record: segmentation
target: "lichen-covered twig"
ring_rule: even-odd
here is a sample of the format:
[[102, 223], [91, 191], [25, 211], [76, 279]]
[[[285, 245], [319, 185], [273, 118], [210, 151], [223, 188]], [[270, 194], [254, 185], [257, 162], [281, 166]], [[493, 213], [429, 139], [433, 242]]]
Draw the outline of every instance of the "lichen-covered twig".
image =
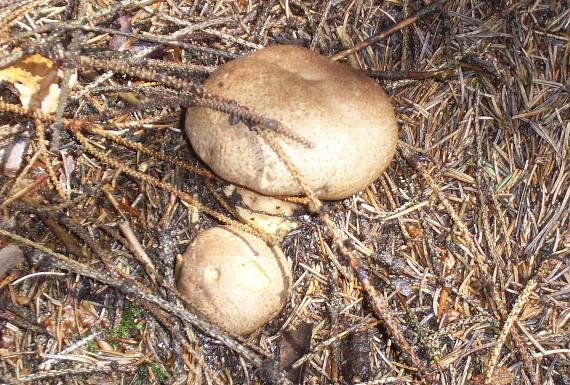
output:
[[312, 143], [294, 132], [278, 121], [258, 114], [251, 110], [238, 104], [237, 102], [220, 97], [211, 93], [194, 83], [150, 69], [135, 68], [124, 62], [92, 58], [73, 55], [66, 53], [60, 53], [64, 55], [64, 59], [74, 61], [81, 66], [109, 70], [131, 76], [160, 82], [168, 86], [191, 94], [190, 100], [186, 100], [186, 105], [198, 105], [220, 111], [239, 118], [247, 124], [262, 129], [267, 129], [278, 133], [293, 140], [306, 147], [312, 147]]
[[497, 339], [497, 344], [495, 345], [489, 358], [485, 376], [485, 384], [492, 384], [492, 378], [494, 375], [496, 366], [503, 346], [511, 330], [513, 325], [518, 318], [525, 305], [532, 294], [538, 283], [536, 280], [532, 279], [527, 282], [527, 284], [517, 299], [517, 300], [503, 325], [500, 333]]
[[37, 141], [38, 145], [38, 150], [40, 153], [40, 158], [44, 163], [51, 182], [55, 190], [59, 196], [63, 200], [67, 200], [67, 195], [63, 190], [57, 177], [50, 158], [48, 150], [45, 144], [45, 137], [44, 126], [39, 114], [35, 113], [34, 116], [34, 121], [36, 128]]
[[[247, 232], [255, 234], [271, 245], [275, 244], [276, 240], [259, 228], [236, 221], [216, 211], [205, 206], [195, 198], [172, 185], [139, 171], [134, 170], [115, 159], [101, 152], [93, 146], [81, 132], [86, 127], [90, 127], [94, 133], [104, 134], [104, 130], [99, 129], [86, 122], [63, 119], [62, 122], [66, 128], [72, 132], [78, 141], [89, 154], [130, 176], [136, 179], [144, 181], [152, 185], [172, 193], [182, 200], [188, 203], [221, 222]], [[41, 122], [41, 120], [51, 121], [54, 116], [30, 111], [23, 107], [7, 103], [0, 101], [0, 109], [24, 116], [32, 116]], [[144, 149], [144, 147], [128, 141], [113, 138], [119, 143], [134, 149], [173, 163], [191, 171], [198, 171], [186, 163], [181, 161], [174, 161], [165, 156], [153, 151]], [[209, 173], [198, 172], [208, 177]], [[107, 138], [111, 135], [105, 135]]]
[[80, 131], [78, 125], [71, 125], [72, 132], [78, 141], [82, 146], [86, 152], [103, 162], [131, 177], [157, 187], [174, 194], [182, 200], [190, 204], [224, 224], [258, 236], [271, 245], [277, 243], [271, 236], [260, 230], [231, 219], [220, 213], [207, 207], [187, 193], [180, 190], [174, 186], [142, 172], [133, 169], [125, 165], [119, 161], [103, 153], [95, 148]]
[[206, 169], [194, 166], [184, 161], [176, 159], [169, 155], [155, 151], [139, 143], [131, 141], [120, 136], [114, 135], [110, 131], [102, 129], [99, 125], [86, 123], [81, 125], [82, 128], [89, 132], [107, 139], [122, 146], [136, 151], [162, 161], [170, 163], [181, 169], [189, 171], [208, 179], [218, 179], [215, 175]]

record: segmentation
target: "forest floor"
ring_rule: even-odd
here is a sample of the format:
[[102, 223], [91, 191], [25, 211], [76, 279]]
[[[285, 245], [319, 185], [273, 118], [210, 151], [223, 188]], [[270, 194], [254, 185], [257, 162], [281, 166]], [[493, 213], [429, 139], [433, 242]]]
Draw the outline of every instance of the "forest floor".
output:
[[[0, 185], [0, 384], [254, 384], [269, 383], [342, 384], [570, 384], [570, 4], [566, 0], [463, 1], [268, 0], [167, 1], [159, 0], [0, 0], [0, 146], [3, 159]], [[223, 222], [232, 224], [235, 202], [220, 194], [227, 182], [211, 178], [190, 147], [184, 131], [184, 114], [204, 79], [221, 64], [273, 44], [298, 44], [356, 68], [378, 81], [390, 95], [400, 127], [398, 152], [387, 171], [364, 191], [342, 201], [325, 203], [326, 215], [302, 210], [291, 219], [300, 224], [280, 244], [293, 269], [292, 294], [279, 316], [246, 338], [234, 338], [199, 320], [172, 289], [174, 262], [198, 232]]]

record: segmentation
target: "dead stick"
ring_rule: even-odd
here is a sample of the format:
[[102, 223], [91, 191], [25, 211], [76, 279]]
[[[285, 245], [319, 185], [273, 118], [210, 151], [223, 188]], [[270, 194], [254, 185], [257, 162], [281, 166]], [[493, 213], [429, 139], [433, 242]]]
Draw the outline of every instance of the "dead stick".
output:
[[133, 254], [137, 259], [143, 266], [145, 270], [152, 282], [156, 284], [157, 274], [156, 269], [154, 265], [148, 255], [139, 241], [136, 235], [127, 221], [121, 221], [119, 224], [119, 228], [125, 237]]

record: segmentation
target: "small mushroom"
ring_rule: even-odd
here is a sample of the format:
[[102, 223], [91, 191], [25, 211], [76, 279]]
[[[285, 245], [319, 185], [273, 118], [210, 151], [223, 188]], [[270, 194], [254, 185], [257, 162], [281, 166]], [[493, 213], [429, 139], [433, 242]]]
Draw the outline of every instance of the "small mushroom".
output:
[[292, 278], [291, 269], [281, 250], [277, 247], [271, 248], [256, 236], [227, 227], [223, 226], [211, 228], [198, 234], [178, 262], [176, 269], [177, 288], [187, 298], [188, 304], [204, 317], [232, 335], [243, 335], [248, 334], [264, 325], [281, 311], [288, 297]]
[[[230, 62], [217, 69], [204, 84], [205, 89], [217, 95], [234, 100], [258, 113], [278, 120], [293, 132], [314, 144], [311, 149], [280, 135], [278, 141], [286, 154], [299, 169], [309, 185], [320, 199], [341, 199], [360, 191], [377, 178], [390, 162], [395, 152], [397, 143], [397, 124], [389, 98], [376, 82], [353, 68], [343, 65], [302, 47], [282, 45], [262, 49], [248, 56]], [[186, 132], [196, 153], [220, 177], [266, 195], [300, 195], [303, 191], [282, 162], [263, 140], [243, 122], [236, 123], [224, 113], [201, 107], [189, 108], [186, 119]]]

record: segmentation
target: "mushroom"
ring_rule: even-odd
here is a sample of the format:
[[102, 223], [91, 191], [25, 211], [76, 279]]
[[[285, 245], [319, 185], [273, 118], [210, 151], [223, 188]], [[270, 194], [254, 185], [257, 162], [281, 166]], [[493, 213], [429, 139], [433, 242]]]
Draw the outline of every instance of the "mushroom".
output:
[[[333, 200], [345, 198], [361, 190], [377, 178], [390, 162], [395, 152], [397, 143], [397, 124], [389, 98], [376, 82], [353, 68], [343, 65], [302, 47], [283, 45], [264, 48], [250, 55], [227, 63], [217, 69], [204, 83], [204, 88], [217, 95], [234, 100], [258, 113], [278, 120], [293, 132], [311, 142], [313, 146], [309, 148], [281, 135], [277, 139], [285, 153], [300, 170], [307, 183], [320, 199]], [[191, 107], [186, 116], [186, 131], [192, 145], [199, 157], [220, 177], [266, 195], [298, 195], [304, 193], [284, 164], [262, 139], [243, 122], [236, 124], [223, 113], [202, 107]]]
[[281, 311], [287, 299], [292, 281], [291, 269], [281, 250], [277, 247], [271, 248], [256, 236], [229, 227], [219, 226], [199, 233], [178, 261], [176, 268], [176, 277], [178, 289], [185, 297], [189, 305], [206, 319], [233, 335], [243, 335], [248, 334], [264, 325]]

